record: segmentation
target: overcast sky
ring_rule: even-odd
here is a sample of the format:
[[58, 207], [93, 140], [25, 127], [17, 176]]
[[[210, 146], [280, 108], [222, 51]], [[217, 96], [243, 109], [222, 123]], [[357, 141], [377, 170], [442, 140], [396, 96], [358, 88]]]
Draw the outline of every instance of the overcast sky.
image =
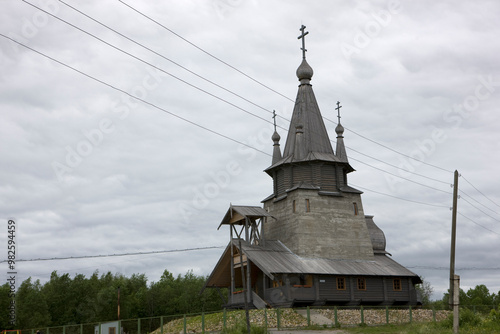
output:
[[[21, 1], [1, 0], [0, 32], [47, 56], [42, 55], [0, 36], [0, 217], [1, 261], [7, 258], [7, 220], [14, 217], [17, 225], [17, 259], [54, 258], [176, 250], [223, 246], [229, 242], [229, 231], [217, 228], [230, 204], [257, 205], [272, 192], [272, 179], [262, 171], [271, 165], [272, 109], [276, 110], [283, 149], [298, 85], [295, 72], [301, 61], [300, 25], [306, 25], [307, 60], [315, 72], [311, 82], [334, 147], [337, 101], [341, 101], [346, 149], [355, 171], [348, 176], [350, 184], [362, 190], [364, 211], [384, 230], [392, 257], [429, 281], [440, 299], [448, 287], [453, 171], [460, 171], [459, 188], [456, 267], [464, 290], [483, 283], [495, 294], [500, 290], [500, 197], [498, 172], [500, 163], [500, 38], [500, 3], [496, 1], [459, 2], [455, 1], [284, 1], [238, 0], [134, 2], [136, 11], [118, 1], [65, 1], [76, 9], [54, 0], [28, 0], [68, 24]], [[224, 248], [155, 254], [66, 260], [17, 262], [18, 283], [29, 277], [46, 281], [52, 272], [90, 275], [93, 271], [130, 274], [143, 272], [150, 281], [157, 281], [165, 269], [177, 275], [192, 269], [196, 275], [209, 275]], [[93, 19], [126, 36], [129, 40], [92, 20]]]

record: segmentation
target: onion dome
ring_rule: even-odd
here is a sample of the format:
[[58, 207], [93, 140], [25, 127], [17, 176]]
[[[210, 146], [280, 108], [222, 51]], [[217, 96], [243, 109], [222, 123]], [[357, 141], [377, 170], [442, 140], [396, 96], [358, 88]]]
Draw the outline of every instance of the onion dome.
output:
[[338, 137], [343, 136], [344, 129], [345, 128], [341, 125], [340, 120], [336, 128], [335, 129], [336, 132]]
[[274, 143], [278, 143], [279, 142], [281, 138], [279, 134], [275, 131], [272, 136], [272, 140]]
[[375, 254], [390, 254], [386, 252], [386, 240], [384, 232], [375, 224], [373, 220], [373, 216], [365, 216], [365, 220], [370, 236], [373, 247], [373, 250]]
[[305, 59], [303, 59], [302, 62], [298, 68], [296, 72], [296, 74], [301, 84], [308, 84], [310, 81], [313, 75], [313, 70], [311, 66], [309, 65]]

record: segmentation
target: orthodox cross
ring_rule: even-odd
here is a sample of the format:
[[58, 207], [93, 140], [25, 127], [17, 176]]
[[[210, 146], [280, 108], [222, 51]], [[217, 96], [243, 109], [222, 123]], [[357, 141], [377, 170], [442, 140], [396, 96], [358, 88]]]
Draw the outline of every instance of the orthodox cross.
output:
[[341, 106], [339, 101], [337, 101], [337, 108], [334, 109], [338, 111], [338, 121], [340, 125], [340, 117], [341, 119], [340, 112], [340, 108], [342, 108], [342, 106]]
[[276, 113], [274, 109], [273, 111], [273, 118], [272, 116], [274, 123], [274, 130], [276, 133]]
[[305, 59], [305, 52], [308, 50], [305, 47], [305, 36], [310, 32], [305, 32], [306, 25], [305, 27], [303, 24], [299, 30], [302, 32], [300, 36], [298, 36], [298, 39], [302, 39], [302, 48], [301, 48], [303, 56], [303, 59]]

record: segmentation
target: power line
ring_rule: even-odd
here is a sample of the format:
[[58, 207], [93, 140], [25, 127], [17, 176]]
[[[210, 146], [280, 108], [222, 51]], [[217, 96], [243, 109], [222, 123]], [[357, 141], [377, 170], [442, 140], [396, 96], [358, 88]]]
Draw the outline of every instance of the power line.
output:
[[351, 183], [349, 184], [353, 186], [354, 187], [359, 188], [371, 192], [386, 196], [397, 199], [405, 201], [414, 203], [419, 204], [435, 207], [444, 208], [450, 208], [447, 206], [434, 204], [417, 201], [412, 200], [403, 198], [396, 196], [380, 192], [363, 187], [355, 185]]
[[269, 90], [293, 102], [293, 100], [273, 89], [240, 70], [219, 58], [198, 46], [175, 32], [149, 16], [145, 14], [133, 7], [121, 0], [118, 0], [119, 2], [128, 7], [137, 13], [165, 29], [176, 36], [207, 55], [220, 62], [255, 82]]
[[[50, 13], [24, 0], [21, 1], [55, 18], [88, 35], [113, 48], [162, 72], [173, 77], [178, 80], [217, 99], [226, 103], [242, 111], [271, 124], [272, 122], [261, 117], [211, 93], [192, 84], [178, 77], [173, 75], [154, 65], [104, 40], [78, 27], [73, 24]], [[440, 189], [417, 182], [403, 177], [360, 161], [353, 158], [353, 159], [378, 170], [408, 181], [428, 188], [447, 193], [450, 193]], [[150, 49], [103, 24], [71, 6], [70, 6], [63, 2], [66, 5], [85, 16], [102, 25], [123, 37], [141, 46], [154, 53], [163, 57], [162, 55]], [[402, 169], [396, 166], [390, 164], [383, 161], [367, 155], [351, 148], [348, 148], [358, 153], [366, 156], [386, 164], [392, 167]], [[413, 174], [443, 183], [445, 182], [427, 177], [421, 174], [413, 173]], [[213, 84], [224, 89], [226, 89], [214, 83]], [[192, 73], [194, 72], [182, 67]], [[250, 101], [242, 97], [245, 101]], [[168, 58], [164, 57], [165, 59], [169, 60]], [[234, 93], [235, 95], [239, 96], [238, 94]], [[262, 107], [262, 108], [267, 111], [268, 110]], [[281, 127], [279, 127], [282, 129], [287, 130]]]
[[464, 194], [465, 195], [470, 198], [470, 199], [474, 201], [485, 208], [498, 215], [500, 215], [500, 213], [499, 213], [495, 211], [478, 201], [470, 195], [463, 191], [464, 190], [459, 189], [459, 190], [462, 194], [461, 196], [462, 198]]
[[240, 110], [244, 112], [262, 120], [270, 124], [273, 124], [273, 122], [251, 112], [234, 104], [234, 103], [228, 101], [197, 86], [186, 81], [166, 71], [161, 68], [142, 59], [116, 46], [98, 37], [91, 33], [86, 31], [67, 21], [35, 5], [30, 3], [25, 0], [20, 0], [27, 4], [59, 20], [84, 33], [117, 50], [137, 60], [158, 70], [182, 82], [187, 85], [215, 98]]
[[469, 201], [462, 197], [460, 199], [464, 200], [466, 202], [473, 207], [487, 216], [494, 220], [498, 222], [500, 222], [500, 220], [497, 219], [493, 217], [477, 207], [477, 206], [474, 205]]
[[0, 36], [1, 36], [40, 55], [49, 59], [57, 63], [78, 73], [83, 75], [108, 87], [127, 95], [132, 98], [142, 102], [154, 108], [162, 111], [168, 114], [207, 131], [224, 138], [245, 146], [268, 156], [272, 156], [270, 154], [254, 147], [213, 130], [176, 114], [154, 104], [136, 96], [129, 93], [122, 89], [116, 87], [108, 83], [94, 77], [60, 61], [37, 50], [32, 48], [9, 37], [1, 33], [0, 32]]
[[[211, 249], [219, 249], [227, 247], [225, 246], [210, 246], [206, 247], [202, 247], [181, 249], [169, 250], [152, 251], [144, 252], [140, 252], [120, 253], [116, 254], [96, 255], [86, 255], [80, 256], [62, 257], [44, 258], [30, 259], [16, 259], [16, 262], [29, 262], [48, 261], [76, 259], [100, 258], [111, 257], [132, 256], [143, 255], [180, 252], [195, 251]], [[0, 262], [1, 263], [8, 262], [8, 260], [4, 260]]]
[[206, 78], [201, 75], [178, 63], [139, 42], [125, 35], [103, 23], [74, 7], [61, 0], [58, 0], [62, 3], [77, 12], [100, 25], [112, 31], [122, 37], [135, 44], [140, 46], [145, 49], [166, 60], [190, 73], [203, 80], [243, 100], [267, 112], [273, 114], [272, 110], [270, 110], [238, 94], [233, 91], [226, 88], [218, 84], [211, 80]]
[[500, 207], [500, 205], [499, 205], [496, 203], [483, 193], [477, 188], [469, 181], [462, 175], [462, 178], [478, 192], [491, 202], [495, 205], [499, 207]]
[[[383, 144], [379, 143], [374, 140], [371, 139], [356, 132], [355, 131], [344, 126], [345, 129], [348, 130], [362, 138], [380, 146], [389, 150], [393, 152], [401, 155], [405, 157], [410, 159], [437, 169], [439, 169], [446, 172], [453, 173], [453, 171], [431, 164], [421, 160], [415, 158], [411, 156], [398, 151]], [[444, 181], [439, 181], [437, 182], [441, 182], [445, 183]], [[336, 122], [330, 121], [334, 123]]]
[[446, 191], [430, 186], [424, 184], [401, 176], [399, 176], [393, 173], [389, 172], [377, 167], [371, 165], [351, 157], [349, 158], [351, 159], [358, 162], [368, 166], [370, 167], [386, 173], [405, 180], [416, 184], [421, 186], [425, 187], [438, 191], [443, 192], [447, 194], [453, 194], [450, 192]]
[[[294, 100], [280, 93], [231, 65], [190, 41], [185, 38], [159, 22], [135, 8], [121, 0], [118, 0], [119, 2], [128, 7], [140, 15], [144, 17], [158, 25], [176, 36], [189, 44], [202, 52], [234, 70], [255, 82], [273, 92], [281, 96], [290, 101], [295, 102]], [[415, 158], [409, 155], [400, 152], [387, 146], [360, 134], [350, 128], [344, 127], [346, 129], [366, 140], [367, 140], [400, 155], [423, 164], [451, 173], [453, 173], [453, 171], [437, 166]], [[329, 121], [337, 125], [337, 123], [325, 117], [322, 118]]]
[[[217, 135], [260, 152], [268, 156], [272, 156], [268, 153], [254, 147], [210, 129], [199, 124], [193, 121], [191, 121], [154, 104], [129, 93], [123, 90], [103, 81], [92, 76], [75, 68], [30, 47], [11, 38], [0, 33], [0, 35], [28, 49], [53, 61], [87, 77], [111, 88], [127, 95], [135, 99], [171, 115], [184, 121]], [[437, 206], [431, 204], [409, 200], [406, 200], [411, 202], [418, 203], [426, 205]], [[405, 200], [396, 196], [380, 193], [384, 195], [389, 196], [403, 200]], [[424, 185], [417, 182], [409, 180], [417, 184]], [[370, 165], [368, 165], [374, 168], [379, 169]], [[378, 169], [382, 171], [384, 170]], [[398, 177], [400, 176], [394, 175]]]
[[[164, 29], [168, 31], [192, 46], [209, 56], [241, 74], [253, 81], [273, 92], [281, 96], [290, 101], [295, 102], [294, 100], [283, 94], [275, 90], [233, 66], [216, 56], [183, 37], [169, 28], [137, 9], [128, 4], [121, 0], [117, 0], [121, 3], [134, 11], [140, 15], [153, 22]], [[396, 150], [367, 137], [362, 135], [355, 131], [349, 128], [343, 127], [348, 130], [362, 138], [387, 149], [393, 152], [401, 155], [409, 159], [419, 162], [428, 166], [436, 168], [446, 172], [453, 173], [453, 171], [437, 166], [421, 160], [415, 158], [411, 156], [400, 152]], [[325, 117], [322, 118], [333, 123], [337, 125], [337, 123]]]
[[500, 235], [500, 233], [499, 233], [488, 228], [478, 223], [472, 219], [459, 212], [458, 213], [458, 214], [467, 219], [473, 223], [483, 228], [484, 229], [489, 231], [495, 234]]
[[[44, 10], [39, 7], [24, 0], [21, 1], [57, 19], [86, 34], [111, 47], [166, 74], [204, 93], [230, 105], [242, 111], [266, 122], [272, 124], [272, 122], [266, 119], [240, 107], [222, 98], [184, 80], [128, 52], [98, 37], [75, 25]], [[73, 7], [61, 1], [63, 3], [69, 7], [97, 23], [109, 29], [130, 41], [167, 60], [170, 61], [191, 73], [221, 88], [266, 111], [271, 112], [266, 109], [235, 93], [217, 84], [174, 62], [153, 50], [133, 40], [122, 34]], [[369, 166], [402, 179], [439, 191], [447, 193], [448, 192], [405, 178], [382, 169], [377, 168], [367, 164]], [[367, 155], [349, 147], [347, 148], [360, 154], [381, 162], [395, 168], [403, 170], [402, 168], [395, 166], [383, 161]], [[446, 182], [438, 180], [416, 173], [410, 172], [410, 173], [439, 182], [446, 183]], [[278, 127], [281, 129], [286, 130], [284, 127]]]
[[[356, 150], [351, 147], [346, 146], [348, 149], [362, 155], [370, 158], [377, 161], [397, 169], [403, 170], [408, 173], [425, 178], [426, 178], [433, 181], [448, 185], [450, 183], [444, 181], [429, 177], [415, 172], [409, 171], [395, 165], [389, 163], [377, 158], [373, 157], [361, 152]], [[400, 176], [395, 175], [395, 176], [400, 177]], [[354, 160], [356, 159], [351, 158]]]

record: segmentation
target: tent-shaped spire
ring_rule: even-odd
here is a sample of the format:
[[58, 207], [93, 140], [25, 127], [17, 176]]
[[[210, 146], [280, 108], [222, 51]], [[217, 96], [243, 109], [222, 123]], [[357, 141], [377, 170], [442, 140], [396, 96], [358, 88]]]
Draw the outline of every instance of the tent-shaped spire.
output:
[[271, 166], [265, 170], [274, 180], [273, 198], [281, 198], [290, 190], [301, 188], [318, 189], [322, 192], [337, 193], [348, 190], [346, 174], [355, 170], [349, 165], [343, 140], [343, 127], [339, 124], [337, 128], [337, 150], [335, 154], [324, 122], [310, 82], [314, 73], [305, 56], [306, 52], [304, 38], [307, 34], [303, 25], [300, 29], [303, 33], [298, 37], [302, 39], [302, 60], [296, 72], [297, 77], [300, 83], [284, 148], [281, 155], [279, 144], [280, 138], [275, 129], [272, 139], [274, 146]]
[[[324, 153], [334, 155], [333, 149], [314, 94], [310, 81], [314, 72], [304, 58], [297, 71], [297, 76], [300, 83], [291, 121], [285, 146], [283, 154], [283, 158], [295, 155], [294, 160], [295, 162], [305, 159], [310, 152]], [[296, 140], [301, 136], [301, 140]]]

